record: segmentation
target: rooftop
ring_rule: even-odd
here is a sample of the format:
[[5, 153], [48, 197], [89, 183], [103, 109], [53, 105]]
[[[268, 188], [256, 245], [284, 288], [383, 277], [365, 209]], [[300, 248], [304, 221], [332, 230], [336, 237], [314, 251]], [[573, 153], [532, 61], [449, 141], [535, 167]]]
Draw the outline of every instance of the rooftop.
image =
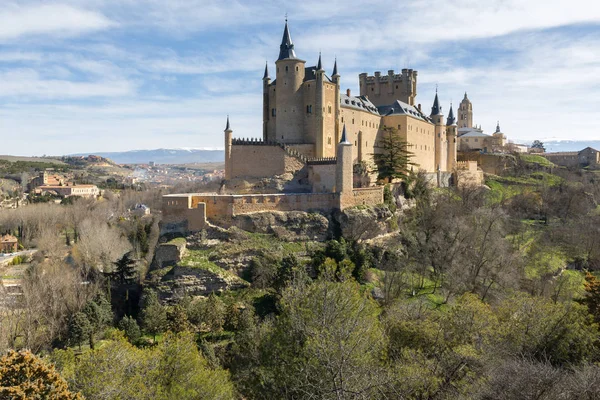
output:
[[415, 107], [399, 100], [396, 100], [393, 104], [381, 106], [377, 107], [379, 112], [382, 116], [395, 115], [406, 115], [426, 122], [430, 122], [432, 121]]

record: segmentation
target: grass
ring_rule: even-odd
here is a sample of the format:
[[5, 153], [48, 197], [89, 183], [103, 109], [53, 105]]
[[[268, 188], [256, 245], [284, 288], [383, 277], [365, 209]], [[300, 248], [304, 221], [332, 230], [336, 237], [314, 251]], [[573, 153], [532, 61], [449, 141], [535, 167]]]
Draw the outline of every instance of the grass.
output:
[[176, 238], [175, 238], [166, 243], [166, 244], [175, 245], [184, 245], [187, 243], [186, 238], [180, 237]]
[[531, 154], [521, 154], [520, 157], [521, 160], [527, 163], [537, 164], [544, 167], [548, 167], [551, 168], [556, 166], [556, 165], [544, 157], [542, 156]]

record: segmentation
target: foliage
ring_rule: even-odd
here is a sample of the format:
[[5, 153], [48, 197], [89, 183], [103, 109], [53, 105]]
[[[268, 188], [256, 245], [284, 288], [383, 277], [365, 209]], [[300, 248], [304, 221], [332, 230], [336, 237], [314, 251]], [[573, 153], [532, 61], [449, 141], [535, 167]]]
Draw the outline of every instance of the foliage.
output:
[[539, 140], [534, 140], [531, 145], [530, 147], [533, 148], [538, 149], [542, 149], [540, 150], [545, 151], [545, 148], [544, 143]]
[[126, 252], [123, 256], [113, 263], [115, 270], [109, 275], [115, 278], [118, 284], [123, 285], [130, 284], [135, 282], [137, 273], [135, 267], [136, 261], [132, 257], [131, 252]]
[[59, 367], [66, 373], [71, 372], [67, 378], [73, 387], [79, 389], [87, 399], [176, 399], [234, 399], [235, 393], [227, 372], [221, 369], [212, 369], [198, 350], [193, 337], [189, 332], [179, 334], [169, 334], [155, 347], [140, 349], [133, 346], [121, 335], [116, 335], [99, 349], [85, 351], [73, 366], [74, 358], [64, 354], [72, 350], [56, 350], [51, 357], [58, 361]]
[[124, 316], [119, 322], [117, 327], [122, 330], [127, 338], [131, 343], [135, 343], [139, 339], [141, 335], [140, 329], [135, 319], [129, 316]]
[[375, 166], [375, 171], [378, 175], [378, 179], [388, 181], [399, 178], [406, 178], [410, 171], [410, 166], [414, 165], [410, 160], [413, 154], [408, 149], [408, 143], [402, 139], [396, 128], [384, 126], [382, 130], [383, 131], [382, 138], [380, 142], [381, 152], [373, 154], [373, 159]]
[[54, 368], [52, 365], [47, 364], [29, 351], [25, 350], [18, 352], [11, 350], [0, 359], [0, 398], [5, 399], [42, 399], [55, 400], [84, 399], [80, 394], [69, 391], [67, 383]]
[[143, 306], [141, 316], [142, 326], [144, 331], [152, 335], [156, 340], [156, 335], [165, 332], [167, 328], [167, 311], [165, 307], [160, 304], [156, 292], [152, 290], [146, 289], [143, 294], [142, 298]]

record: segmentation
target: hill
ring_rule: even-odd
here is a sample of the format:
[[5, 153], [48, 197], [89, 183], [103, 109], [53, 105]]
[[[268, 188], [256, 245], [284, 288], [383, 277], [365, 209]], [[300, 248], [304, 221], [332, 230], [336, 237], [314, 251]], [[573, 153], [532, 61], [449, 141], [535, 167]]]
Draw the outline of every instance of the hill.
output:
[[[135, 150], [123, 152], [95, 152], [92, 154], [109, 159], [119, 164], [146, 164], [152, 161], [158, 164], [184, 164], [195, 163], [224, 162], [224, 150], [192, 149], [155, 149], [153, 150]], [[76, 154], [72, 156], [81, 156], [87, 154]]]

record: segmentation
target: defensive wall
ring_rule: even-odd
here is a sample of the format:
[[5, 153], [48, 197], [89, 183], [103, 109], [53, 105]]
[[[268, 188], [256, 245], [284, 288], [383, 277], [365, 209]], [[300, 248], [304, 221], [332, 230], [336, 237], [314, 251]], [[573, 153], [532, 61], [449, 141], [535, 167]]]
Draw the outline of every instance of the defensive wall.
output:
[[[238, 178], [247, 177], [260, 178], [288, 173], [294, 173], [302, 169], [305, 164], [303, 159], [299, 156], [298, 150], [292, 148], [288, 149], [279, 144], [251, 139], [233, 139], [231, 149], [231, 161], [230, 165], [232, 178]], [[300, 148], [304, 145], [298, 145]]]
[[231, 218], [236, 215], [246, 214], [265, 211], [316, 211], [329, 212], [335, 209], [342, 209], [358, 205], [374, 205], [383, 203], [383, 187], [353, 189], [352, 194], [328, 193], [300, 193], [276, 194], [224, 195], [208, 193], [174, 194], [163, 196], [162, 211], [163, 231], [198, 231], [204, 228], [208, 222], [227, 227]]
[[477, 161], [458, 161], [456, 165], [456, 184], [458, 187], [475, 186], [479, 186], [483, 184], [484, 178], [483, 171], [479, 169]]

